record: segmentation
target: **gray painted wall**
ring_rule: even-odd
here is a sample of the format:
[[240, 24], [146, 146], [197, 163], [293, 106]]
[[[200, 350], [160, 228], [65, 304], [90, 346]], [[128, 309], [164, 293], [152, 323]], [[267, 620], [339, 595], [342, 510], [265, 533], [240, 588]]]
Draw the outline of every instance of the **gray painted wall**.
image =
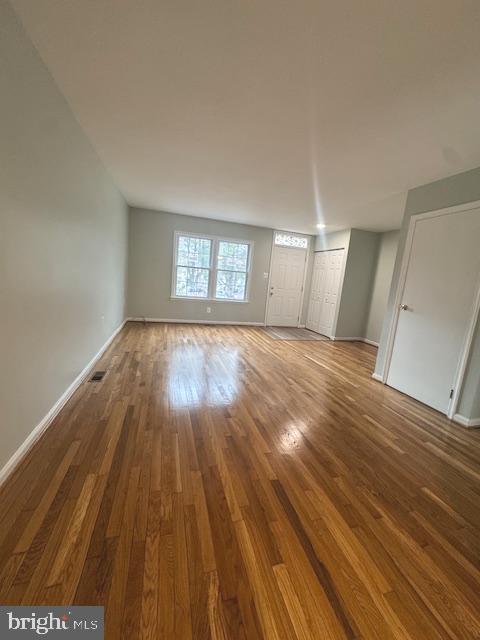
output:
[[[210, 321], [264, 322], [268, 281], [263, 275], [269, 272], [273, 234], [271, 229], [250, 226], [155, 211], [131, 208], [129, 218], [129, 260], [128, 315], [132, 317]], [[253, 256], [250, 290], [250, 301], [246, 303], [180, 300], [171, 299], [171, 280], [175, 231], [199, 233], [254, 241]], [[211, 313], [207, 315], [206, 308], [211, 306]]]
[[352, 229], [316, 236], [315, 251], [330, 250], [344, 248], [346, 252], [345, 276], [340, 298], [336, 337], [365, 338], [378, 342], [387, 300], [393, 268], [394, 254], [396, 247], [395, 239], [398, 238], [398, 231], [388, 232], [384, 234]]
[[351, 229], [350, 239], [343, 286], [341, 295], [336, 332], [336, 338], [349, 337], [365, 337], [366, 327], [377, 258], [379, 239], [380, 234], [356, 229]]
[[374, 274], [371, 298], [366, 326], [365, 337], [372, 342], [379, 343], [383, 324], [383, 320], [386, 312], [388, 299], [398, 245], [399, 234], [398, 230], [391, 231], [379, 234], [379, 241], [377, 262]]
[[350, 244], [351, 229], [348, 229], [316, 236], [315, 241], [315, 251], [334, 250], [344, 248], [348, 254], [349, 242]]
[[7, 2], [0, 0], [0, 298], [2, 302], [0, 343], [3, 365], [0, 369], [0, 405], [2, 409], [0, 428], [0, 468], [4, 464], [51, 408], [123, 320], [126, 266], [127, 206], [104, 169]]
[[[143, 317], [178, 320], [264, 323], [269, 280], [263, 276], [269, 273], [273, 236], [272, 229], [143, 209], [131, 208], [129, 218], [129, 257], [128, 312], [129, 317]], [[175, 231], [181, 231], [254, 241], [249, 303], [212, 301], [171, 299], [171, 281]], [[310, 283], [313, 251], [313, 242], [311, 242], [307, 267], [307, 292]], [[305, 295], [300, 323], [304, 323], [309, 299]], [[207, 307], [211, 307], [211, 314], [206, 312]]]
[[[398, 250], [387, 307], [376, 365], [376, 373], [380, 374], [383, 370], [385, 359], [388, 330], [392, 318], [394, 302], [398, 286], [400, 269], [405, 247], [406, 237], [411, 216], [416, 214], [480, 200], [480, 167], [472, 170], [412, 189], [408, 194], [405, 213], [399, 238]], [[476, 337], [458, 411], [463, 416], [469, 418], [480, 418], [480, 390], [478, 382], [480, 377], [480, 333], [477, 328]]]
[[460, 401], [458, 413], [470, 419], [480, 419], [480, 324], [478, 322], [474, 338], [472, 350], [470, 355], [466, 373], [465, 381]]

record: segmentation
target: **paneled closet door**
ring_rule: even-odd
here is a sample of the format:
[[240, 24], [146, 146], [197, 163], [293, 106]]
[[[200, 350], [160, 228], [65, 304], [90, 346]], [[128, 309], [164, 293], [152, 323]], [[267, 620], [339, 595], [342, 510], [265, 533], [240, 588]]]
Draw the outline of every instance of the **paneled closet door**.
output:
[[330, 337], [332, 336], [333, 328], [340, 290], [344, 256], [345, 252], [343, 248], [338, 250], [317, 252], [315, 258], [307, 324], [307, 328]]
[[313, 270], [308, 313], [306, 327], [311, 330], [319, 332], [320, 326], [320, 321], [327, 274], [327, 263], [328, 259], [326, 253], [328, 252], [320, 252], [315, 254]]

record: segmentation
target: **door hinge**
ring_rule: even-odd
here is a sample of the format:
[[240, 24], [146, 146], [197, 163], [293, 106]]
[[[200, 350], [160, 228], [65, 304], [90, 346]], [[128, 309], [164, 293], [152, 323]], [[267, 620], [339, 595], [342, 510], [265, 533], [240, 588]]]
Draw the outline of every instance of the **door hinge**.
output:
[[454, 389], [451, 389], [450, 393], [449, 398], [452, 399], [454, 394]]

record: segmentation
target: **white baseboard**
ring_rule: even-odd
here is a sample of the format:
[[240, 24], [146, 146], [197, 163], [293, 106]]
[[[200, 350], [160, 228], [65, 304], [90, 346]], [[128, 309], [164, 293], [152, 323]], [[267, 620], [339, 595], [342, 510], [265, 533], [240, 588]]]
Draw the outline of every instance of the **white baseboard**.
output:
[[264, 322], [229, 321], [207, 320], [174, 319], [168, 318], [136, 317], [129, 317], [126, 321], [141, 322], [170, 323], [192, 324], [211, 325], [228, 325], [259, 326], [265, 326]]
[[14, 470], [20, 463], [29, 451], [47, 429], [61, 410], [77, 389], [83, 382], [96, 362], [103, 354], [129, 319], [125, 319], [122, 323], [108, 339], [101, 348], [66, 390], [53, 406], [27, 437], [6, 463], [0, 471], [0, 486], [4, 483]]
[[335, 337], [331, 337], [331, 340], [336, 341], [353, 341], [366, 343], [373, 346], [378, 347], [379, 343], [373, 341], [366, 338], [360, 337], [341, 337], [337, 336]]
[[465, 427], [470, 428], [480, 427], [480, 418], [472, 418], [474, 419], [464, 417], [460, 414], [455, 414], [452, 420], [458, 423]]
[[375, 380], [379, 382], [383, 383], [383, 377], [380, 375], [374, 372], [371, 377]]
[[296, 327], [298, 328], [302, 328], [302, 329], [306, 328], [306, 325], [304, 324], [300, 324]]

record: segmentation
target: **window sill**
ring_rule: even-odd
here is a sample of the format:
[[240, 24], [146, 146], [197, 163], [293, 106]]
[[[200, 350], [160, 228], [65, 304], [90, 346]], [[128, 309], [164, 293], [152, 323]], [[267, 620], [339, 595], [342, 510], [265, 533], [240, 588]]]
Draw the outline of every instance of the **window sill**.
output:
[[194, 297], [178, 296], [170, 296], [170, 300], [175, 301], [191, 301], [211, 303], [224, 303], [245, 304], [249, 304], [249, 299], [243, 300], [226, 299], [208, 298]]

